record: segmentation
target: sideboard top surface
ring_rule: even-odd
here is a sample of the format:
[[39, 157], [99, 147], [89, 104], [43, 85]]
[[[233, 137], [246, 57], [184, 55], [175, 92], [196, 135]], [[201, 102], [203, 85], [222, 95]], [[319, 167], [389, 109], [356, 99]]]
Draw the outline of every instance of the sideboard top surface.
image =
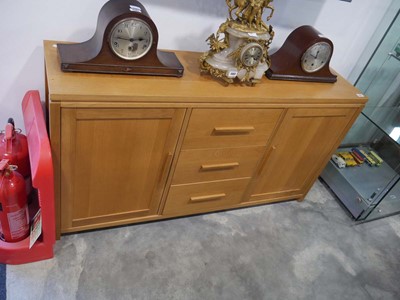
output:
[[45, 60], [49, 99], [53, 102], [134, 102], [173, 103], [218, 103], [289, 104], [308, 103], [313, 104], [317, 103], [324, 104], [350, 104], [355, 105], [363, 104], [367, 101], [367, 97], [360, 97], [361, 92], [339, 75], [338, 80], [335, 84], [270, 80], [265, 77], [254, 87], [237, 84], [226, 86], [214, 80], [208, 75], [200, 75], [199, 60], [201, 53], [197, 52], [175, 51], [185, 70], [183, 78], [167, 77], [82, 73], [69, 73], [61, 71], [56, 44], [63, 42], [51, 41], [44, 41]]

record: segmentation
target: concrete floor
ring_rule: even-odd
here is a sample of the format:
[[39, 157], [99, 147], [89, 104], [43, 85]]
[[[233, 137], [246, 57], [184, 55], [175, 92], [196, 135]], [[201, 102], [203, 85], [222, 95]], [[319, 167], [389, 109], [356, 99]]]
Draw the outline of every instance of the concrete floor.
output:
[[7, 299], [201, 299], [308, 299], [353, 299], [400, 299], [400, 215], [356, 226], [320, 182], [316, 183], [304, 202], [290, 202], [232, 211], [65, 236], [55, 245], [55, 259], [19, 266], [7, 266]]

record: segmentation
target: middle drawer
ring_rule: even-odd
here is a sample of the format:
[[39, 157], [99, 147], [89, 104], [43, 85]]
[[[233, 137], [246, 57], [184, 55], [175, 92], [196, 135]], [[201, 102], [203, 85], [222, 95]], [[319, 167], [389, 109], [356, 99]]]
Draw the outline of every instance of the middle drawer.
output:
[[233, 148], [211, 149], [182, 150], [179, 157], [172, 183], [173, 185], [190, 183], [211, 181], [236, 178], [251, 177], [257, 164], [266, 148], [262, 146], [257, 146], [255, 147], [245, 147]]

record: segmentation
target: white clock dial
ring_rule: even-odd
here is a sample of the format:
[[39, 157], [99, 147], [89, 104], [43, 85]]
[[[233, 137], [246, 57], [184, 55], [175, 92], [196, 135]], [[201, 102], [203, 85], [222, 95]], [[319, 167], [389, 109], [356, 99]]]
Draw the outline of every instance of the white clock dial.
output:
[[135, 60], [140, 58], [147, 54], [150, 50], [152, 45], [153, 39], [152, 33], [150, 27], [147, 23], [140, 19], [134, 18], [129, 18], [121, 21], [116, 24], [111, 31], [110, 40], [110, 46], [113, 52], [118, 56], [123, 59], [128, 60]]
[[302, 69], [306, 72], [311, 73], [315, 72], [323, 68], [328, 62], [332, 54], [332, 47], [328, 43], [324, 42], [318, 42], [313, 45], [307, 49], [302, 57], [301, 62]]
[[259, 44], [255, 43], [250, 43], [244, 47], [241, 53], [241, 60], [244, 65], [248, 67], [252, 67], [258, 65], [263, 55], [263, 49]]

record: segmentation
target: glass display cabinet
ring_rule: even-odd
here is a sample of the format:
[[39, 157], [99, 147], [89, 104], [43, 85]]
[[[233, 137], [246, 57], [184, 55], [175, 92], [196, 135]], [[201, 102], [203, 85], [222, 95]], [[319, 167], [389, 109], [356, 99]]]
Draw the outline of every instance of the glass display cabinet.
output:
[[332, 159], [322, 173], [321, 178], [336, 195], [342, 204], [356, 221], [368, 221], [400, 213], [400, 35], [400, 25], [399, 12], [395, 18], [375, 52], [356, 83], [356, 85], [369, 99], [366, 107], [349, 132]]
[[[370, 156], [372, 151], [379, 158], [371, 157], [375, 163], [369, 163], [365, 159], [362, 163], [340, 169], [332, 159], [320, 176], [336, 195], [355, 220], [359, 221], [366, 220], [371, 220], [395, 214], [400, 212], [400, 113], [400, 108], [395, 109], [383, 107], [368, 107], [362, 113], [336, 153], [350, 153], [356, 149]], [[377, 116], [385, 117], [377, 120]], [[380, 163], [378, 158], [383, 159]]]

